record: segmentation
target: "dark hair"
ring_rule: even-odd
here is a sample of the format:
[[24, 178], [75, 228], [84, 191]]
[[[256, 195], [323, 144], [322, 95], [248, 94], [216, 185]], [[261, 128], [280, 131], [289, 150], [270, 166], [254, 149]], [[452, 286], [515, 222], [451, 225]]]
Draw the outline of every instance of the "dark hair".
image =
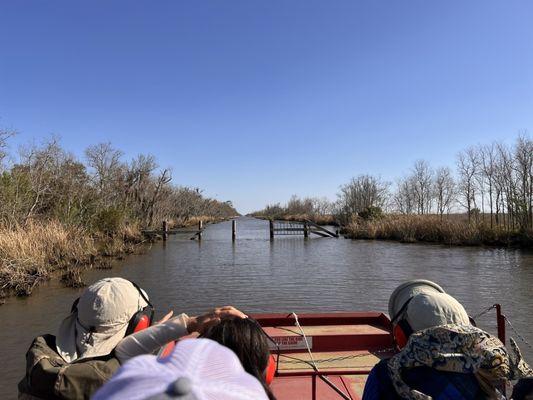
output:
[[245, 371], [257, 378], [263, 386], [270, 400], [275, 400], [275, 397], [266, 383], [265, 378], [265, 371], [268, 365], [270, 354], [268, 343], [268, 337], [262, 329], [258, 322], [251, 318], [241, 318], [235, 317], [222, 320], [219, 324], [208, 329], [202, 336], [215, 341], [231, 349], [238, 357]]

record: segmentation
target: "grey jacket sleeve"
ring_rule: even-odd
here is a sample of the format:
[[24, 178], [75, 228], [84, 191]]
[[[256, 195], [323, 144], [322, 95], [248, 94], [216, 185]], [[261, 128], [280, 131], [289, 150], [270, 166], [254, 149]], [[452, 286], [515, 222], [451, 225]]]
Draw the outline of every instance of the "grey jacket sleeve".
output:
[[176, 317], [172, 318], [165, 322], [151, 326], [150, 327], [125, 337], [115, 348], [115, 355], [122, 364], [131, 358], [143, 354], [150, 354], [157, 350], [166, 344], [189, 334], [187, 330], [187, 324], [189, 317], [183, 313]]

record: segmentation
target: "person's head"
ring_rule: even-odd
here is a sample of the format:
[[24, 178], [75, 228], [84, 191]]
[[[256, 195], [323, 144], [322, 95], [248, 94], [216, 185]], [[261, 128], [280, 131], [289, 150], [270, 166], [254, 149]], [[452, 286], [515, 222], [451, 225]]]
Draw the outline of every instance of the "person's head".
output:
[[109, 381], [94, 395], [93, 400], [118, 400], [122, 399], [135, 400], [207, 400], [211, 399], [224, 400], [267, 400], [267, 396], [261, 383], [254, 377], [245, 371], [236, 355], [226, 347], [208, 339], [186, 339], [179, 342], [169, 356], [161, 358], [151, 355], [144, 355], [136, 357], [125, 363]]
[[86, 288], [80, 297], [72, 305], [71, 314], [61, 323], [56, 340], [56, 347], [58, 352], [65, 361], [70, 362], [81, 359], [109, 355], [122, 338], [126, 335], [150, 325], [153, 315], [153, 308], [149, 301], [147, 294], [134, 283], [122, 278], [106, 278], [98, 281]]
[[395, 289], [390, 298], [389, 303], [389, 313], [391, 320], [394, 338], [400, 348], [405, 346], [410, 335], [415, 332], [437, 326], [452, 324], [465, 325], [469, 325], [470, 321], [465, 309], [456, 299], [449, 295], [436, 283], [426, 280], [413, 280], [404, 283]]
[[202, 336], [215, 341], [231, 349], [238, 357], [246, 371], [260, 380], [270, 398], [273, 398], [265, 378], [268, 365], [269, 367], [270, 353], [268, 343], [269, 339], [257, 321], [251, 318], [241, 318], [234, 317], [225, 319], [218, 324], [208, 329]]

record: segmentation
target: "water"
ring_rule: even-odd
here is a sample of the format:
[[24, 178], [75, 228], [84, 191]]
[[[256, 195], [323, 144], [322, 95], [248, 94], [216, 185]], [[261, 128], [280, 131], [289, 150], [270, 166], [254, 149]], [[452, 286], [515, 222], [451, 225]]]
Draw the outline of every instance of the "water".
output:
[[[386, 310], [389, 295], [398, 284], [408, 279], [424, 278], [436, 281], [461, 301], [472, 315], [496, 302], [501, 303], [505, 312], [519, 331], [532, 341], [533, 335], [530, 312], [533, 308], [533, 255], [531, 251], [407, 244], [378, 241], [353, 241], [344, 239], [284, 237], [269, 241], [267, 222], [248, 218], [238, 218], [237, 243], [231, 243], [231, 222], [208, 226], [201, 243], [173, 235], [166, 244], [158, 243], [143, 255], [130, 256], [110, 270], [92, 270], [87, 273], [85, 280], [91, 282], [105, 276], [123, 276], [136, 282], [148, 292], [160, 316], [170, 310], [192, 314], [204, 311], [214, 306], [231, 304], [250, 312], [278, 312]], [[0, 353], [2, 360], [0, 379], [0, 399], [16, 399], [16, 385], [24, 373], [24, 355], [34, 336], [49, 332], [54, 333], [60, 321], [69, 311], [72, 303], [81, 291], [62, 287], [58, 282], [52, 282], [37, 289], [31, 297], [24, 299], [10, 299], [0, 310]], [[495, 333], [495, 319], [492, 313], [477, 321], [484, 328]], [[526, 358], [533, 362], [533, 351], [522, 344]]]

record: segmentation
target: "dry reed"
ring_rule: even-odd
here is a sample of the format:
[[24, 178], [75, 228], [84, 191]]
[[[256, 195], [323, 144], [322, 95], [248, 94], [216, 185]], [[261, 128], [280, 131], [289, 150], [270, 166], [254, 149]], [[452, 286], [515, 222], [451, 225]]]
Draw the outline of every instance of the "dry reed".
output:
[[66, 285], [76, 287], [83, 286], [82, 270], [90, 266], [109, 268], [111, 263], [101, 256], [115, 257], [125, 253], [131, 253], [137, 244], [142, 242], [142, 236], [139, 227], [135, 225], [123, 227], [119, 233], [111, 237], [107, 236], [95, 236], [83, 229], [78, 227], [66, 226], [54, 220], [44, 222], [30, 222], [26, 226], [0, 230], [0, 292], [4, 294], [11, 293], [18, 295], [29, 295], [38, 284], [49, 279], [55, 272], [62, 271], [60, 278]]
[[494, 245], [499, 246], [531, 244], [533, 237], [530, 232], [520, 232], [510, 231], [500, 227], [491, 228], [482, 222], [475, 222], [469, 223], [465, 219], [441, 217], [434, 215], [388, 215], [382, 218], [368, 221], [356, 219], [346, 226], [343, 232], [348, 237], [354, 239], [375, 239], [392, 240], [409, 243], [422, 242], [439, 243], [451, 245]]

